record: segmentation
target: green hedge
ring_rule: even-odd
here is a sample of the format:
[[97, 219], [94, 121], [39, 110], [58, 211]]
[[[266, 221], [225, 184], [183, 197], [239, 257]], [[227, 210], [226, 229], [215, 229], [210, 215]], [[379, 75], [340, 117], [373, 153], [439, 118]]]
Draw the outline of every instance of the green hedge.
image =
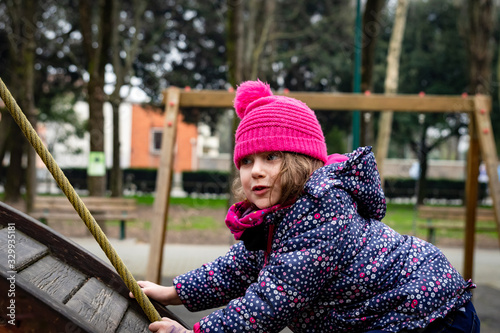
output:
[[183, 172], [182, 176], [183, 186], [184, 191], [190, 194], [193, 193], [200, 193], [223, 194], [229, 192], [229, 176], [230, 176], [228, 172], [212, 171], [194, 171], [190, 172]]
[[[157, 169], [134, 169], [128, 168], [123, 170], [123, 180], [124, 188], [130, 188], [132, 187], [136, 190], [144, 192], [154, 192], [156, 185]], [[87, 189], [87, 168], [65, 168], [63, 171], [73, 186], [77, 189]], [[106, 176], [107, 178], [107, 189], [110, 190], [110, 178], [111, 172], [108, 168]]]
[[[450, 200], [457, 199], [465, 199], [465, 180], [435, 179], [427, 179], [427, 182], [425, 192], [425, 198], [442, 199], [446, 199]], [[387, 198], [412, 198], [415, 194], [416, 184], [416, 180], [412, 179], [386, 179], [384, 185], [384, 191]], [[483, 183], [479, 183], [478, 195], [478, 199], [483, 201], [487, 196], [487, 184]]]

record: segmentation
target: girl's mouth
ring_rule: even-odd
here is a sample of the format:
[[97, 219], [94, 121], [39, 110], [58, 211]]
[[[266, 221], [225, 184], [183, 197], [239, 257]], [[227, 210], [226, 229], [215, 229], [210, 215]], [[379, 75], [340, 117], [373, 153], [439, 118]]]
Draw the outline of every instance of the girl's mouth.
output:
[[252, 189], [253, 192], [258, 195], [262, 195], [262, 194], [266, 193], [269, 188], [270, 187], [264, 186], [253, 186]]

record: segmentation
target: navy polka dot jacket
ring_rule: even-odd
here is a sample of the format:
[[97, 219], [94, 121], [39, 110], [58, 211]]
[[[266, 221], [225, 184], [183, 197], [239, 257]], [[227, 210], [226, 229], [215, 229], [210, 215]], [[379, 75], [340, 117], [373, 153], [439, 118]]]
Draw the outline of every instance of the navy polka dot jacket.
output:
[[231, 247], [226, 255], [176, 278], [173, 283], [185, 306], [192, 311], [218, 307], [223, 307], [200, 320], [199, 327], [200, 332], [278, 332], [287, 326], [294, 332], [355, 332], [378, 329], [394, 332], [426, 326], [435, 319], [445, 316], [450, 310], [460, 307], [472, 298], [469, 289], [476, 287], [470, 281], [466, 282], [437, 247], [418, 238], [399, 234], [380, 221], [385, 215], [386, 205], [375, 160], [370, 147], [363, 147], [347, 155], [348, 161], [328, 165], [314, 172], [305, 187], [304, 192], [291, 207], [269, 214], [265, 219], [266, 225], [274, 225], [271, 251], [247, 251], [242, 242]]

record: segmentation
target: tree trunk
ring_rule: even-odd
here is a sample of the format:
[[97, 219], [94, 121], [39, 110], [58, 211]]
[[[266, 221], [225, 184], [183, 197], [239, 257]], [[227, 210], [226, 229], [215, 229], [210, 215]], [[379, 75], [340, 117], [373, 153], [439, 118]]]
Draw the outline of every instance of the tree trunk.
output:
[[113, 69], [116, 79], [114, 90], [112, 94], [109, 97], [112, 108], [112, 122], [113, 126], [112, 143], [112, 167], [110, 177], [110, 181], [111, 197], [121, 197], [123, 184], [122, 175], [122, 171], [120, 163], [120, 119], [119, 108], [122, 101], [120, 94], [121, 87], [123, 86], [125, 73], [121, 64], [120, 49], [120, 41], [118, 29], [119, 17], [119, 7], [118, 0], [112, 0], [112, 14], [111, 18], [113, 22], [111, 28], [111, 47], [113, 51], [112, 60]]
[[243, 32], [244, 28], [243, 15], [243, 2], [236, 0], [227, 0], [227, 30], [228, 36], [226, 40], [228, 71], [228, 80], [232, 87], [236, 87], [236, 85], [243, 81], [242, 75], [243, 53]]
[[253, 57], [253, 52], [255, 49], [257, 30], [257, 24], [259, 8], [259, 4], [260, 0], [250, 0], [249, 3], [248, 13], [248, 17], [245, 22], [244, 35], [243, 62], [242, 66], [243, 72], [243, 80], [249, 80], [254, 79], [251, 75], [253, 64], [252, 65]]
[[250, 76], [251, 79], [256, 79], [258, 75], [261, 61], [260, 62], [261, 55], [267, 42], [269, 38], [270, 32], [272, 28], [274, 20], [276, 7], [276, 0], [268, 0], [264, 2], [264, 14], [260, 23], [261, 26], [260, 37], [257, 42], [253, 51], [252, 52], [253, 56], [252, 60]]
[[[19, 106], [35, 129], [36, 127], [36, 112], [34, 104], [34, 63], [36, 43], [35, 44], [37, 2], [33, 0], [27, 0], [14, 6], [8, 4], [8, 10], [12, 17], [12, 30], [14, 34], [9, 38], [10, 46], [10, 55], [13, 65], [11, 80], [11, 87], [13, 95], [16, 99]], [[36, 191], [36, 155], [34, 150], [30, 145], [15, 122], [9, 117], [12, 127], [8, 139], [10, 143], [10, 163], [6, 173], [5, 202], [16, 203], [21, 200], [21, 187], [25, 178], [26, 190], [26, 210], [31, 211]], [[27, 162], [26, 173], [23, 175], [23, 165], [22, 160], [25, 151], [27, 155]]]
[[[8, 149], [8, 139], [11, 134], [12, 127], [16, 126], [12, 118], [9, 113], [6, 109], [0, 109], [0, 169], [3, 168], [3, 161], [5, 157], [5, 154]], [[0, 174], [4, 174], [1, 171]]]
[[[363, 30], [361, 75], [361, 92], [369, 91], [373, 91], [373, 70], [376, 45], [378, 37], [385, 27], [385, 23], [381, 22], [381, 12], [385, 4], [385, 0], [367, 0], [364, 11], [362, 21]], [[364, 146], [372, 144], [374, 140], [373, 117], [373, 111], [363, 111], [361, 119], [361, 128], [360, 145]]]
[[254, 80], [258, 78], [261, 55], [269, 39], [269, 35], [272, 27], [276, 5], [276, 0], [252, 0], [249, 2], [248, 15], [248, 20], [235, 23], [244, 26], [238, 29], [247, 33], [242, 36], [243, 41], [237, 41], [237, 45], [242, 45], [242, 70], [242, 80]]
[[428, 156], [429, 151], [426, 145], [426, 135], [428, 126], [424, 121], [422, 124], [422, 129], [419, 143], [417, 153], [419, 164], [419, 176], [417, 180], [416, 190], [417, 202], [417, 206], [422, 205], [426, 196], [427, 182]]
[[[104, 122], [103, 107], [105, 99], [104, 86], [104, 74], [110, 48], [111, 31], [112, 19], [112, 0], [99, 0], [99, 18], [97, 42], [94, 41], [93, 35], [91, 27], [93, 26], [91, 2], [80, 0], [79, 5], [80, 22], [83, 41], [83, 45], [88, 63], [89, 81], [87, 85], [89, 113], [90, 152], [104, 152]], [[106, 179], [105, 175], [99, 175], [95, 176], [88, 176], [87, 182], [90, 196], [104, 196], [106, 189]]]
[[123, 192], [123, 172], [121, 168], [120, 161], [120, 139], [119, 141], [120, 133], [120, 123], [119, 104], [112, 103], [113, 113], [113, 162], [111, 174], [111, 197], [121, 197]]
[[[112, 106], [113, 112], [113, 139], [112, 168], [110, 176], [111, 186], [111, 197], [120, 197], [123, 193], [123, 173], [120, 163], [120, 117], [119, 108], [125, 98], [121, 96], [121, 88], [126, 84], [130, 84], [129, 79], [132, 75], [132, 65], [139, 50], [139, 40], [137, 37], [138, 32], [142, 30], [142, 17], [147, 6], [147, 2], [140, 0], [133, 0], [134, 15], [133, 26], [136, 32], [126, 42], [121, 43], [120, 35], [118, 29], [120, 17], [120, 11], [119, 0], [112, 0], [111, 33], [111, 49], [113, 50], [112, 63], [116, 79], [115, 85], [113, 93], [109, 96], [109, 100]], [[123, 59], [120, 55], [121, 50], [125, 51], [126, 56]], [[130, 45], [125, 49], [121, 45]]]
[[[103, 113], [104, 97], [103, 87], [104, 85], [104, 75], [98, 74], [96, 73], [90, 77], [88, 85], [89, 111], [89, 120], [88, 124], [90, 136], [90, 152], [104, 152], [104, 117]], [[88, 176], [87, 180], [89, 193], [90, 196], [105, 196], [106, 182], [105, 174], [101, 176]]]
[[[25, 142], [25, 139], [20, 129], [11, 116], [12, 115], [6, 113], [6, 122], [10, 123], [10, 129], [6, 141], [6, 149], [9, 153], [9, 163], [6, 168], [5, 177], [6, 175], [5, 188], [5, 202], [12, 205], [19, 204], [22, 198], [21, 193], [22, 180], [24, 179], [23, 167], [22, 166], [23, 146]], [[23, 108], [22, 101], [20, 97], [22, 92], [21, 87], [21, 78], [17, 75], [12, 75], [10, 87], [11, 93], [18, 103], [21, 108]], [[11, 50], [11, 56], [13, 60], [15, 56], [16, 49], [12, 47]]]
[[489, 46], [492, 38], [493, 22], [493, 5], [492, 0], [467, 0], [466, 4], [468, 16], [468, 28], [467, 39], [469, 59], [469, 70], [470, 84], [469, 91], [472, 95], [477, 93], [491, 95], [491, 89], [490, 85], [491, 79], [491, 52]]
[[[409, 0], [398, 0], [393, 30], [391, 36], [387, 58], [387, 68], [384, 86], [386, 94], [396, 94], [398, 89], [399, 73], [399, 66], [402, 43], [405, 29]], [[387, 158], [392, 126], [393, 111], [382, 111], [379, 121], [376, 154], [378, 168], [383, 186], [384, 183], [384, 169], [385, 159]]]
[[[243, 2], [236, 0], [227, 0], [228, 12], [227, 18], [228, 36], [226, 43], [228, 52], [227, 55], [227, 60], [229, 69], [228, 74], [228, 79], [232, 87], [235, 87], [243, 81], [243, 32], [244, 28], [243, 15]], [[234, 134], [239, 123], [239, 118], [234, 114], [232, 127], [231, 148], [231, 161], [233, 160], [234, 146]], [[238, 174], [236, 169], [234, 163], [230, 163], [230, 183], [231, 185]], [[237, 201], [232, 190], [230, 189], [230, 195], [228, 201], [228, 207]]]
[[[269, 39], [269, 35], [272, 29], [273, 19], [276, 7], [276, 0], [270, 0], [266, 1], [258, 0], [253, 0], [249, 2], [249, 14], [247, 20], [244, 20], [243, 12], [245, 2], [233, 0], [227, 0], [228, 12], [227, 20], [228, 32], [228, 38], [226, 44], [228, 52], [228, 56], [229, 72], [228, 77], [230, 82], [233, 87], [245, 80], [254, 80], [258, 78], [261, 55]], [[230, 180], [230, 185], [237, 176], [237, 171], [233, 163], [231, 163]], [[239, 124], [239, 119], [235, 114], [233, 124], [233, 132], [234, 134]], [[230, 191], [229, 206], [236, 201], [234, 194]], [[234, 135], [232, 145], [234, 148]]]
[[382, 10], [385, 4], [385, 0], [367, 0], [363, 16], [363, 30], [362, 53], [361, 84], [361, 91], [372, 90], [373, 84], [373, 71], [375, 51], [378, 37], [386, 27], [386, 23], [382, 22], [381, 18]]
[[[26, 33], [25, 46], [22, 55], [24, 72], [23, 78], [24, 84], [25, 113], [32, 126], [36, 131], [37, 117], [37, 112], [35, 108], [34, 97], [34, 87], [35, 75], [34, 71], [36, 42], [35, 41], [35, 31], [36, 27], [35, 18], [37, 7], [37, 1], [33, 0], [29, 0], [26, 4], [25, 19], [30, 21], [30, 30]], [[26, 208], [27, 212], [31, 212], [33, 209], [37, 188], [36, 169], [36, 153], [34, 149], [28, 141], [25, 140], [27, 158], [26, 177]]]
[[14, 127], [9, 138], [10, 161], [6, 171], [5, 194], [4, 202], [11, 204], [18, 204], [22, 200], [21, 191], [22, 179], [24, 179], [23, 166], [22, 168], [23, 145], [25, 139], [21, 131], [13, 121]]

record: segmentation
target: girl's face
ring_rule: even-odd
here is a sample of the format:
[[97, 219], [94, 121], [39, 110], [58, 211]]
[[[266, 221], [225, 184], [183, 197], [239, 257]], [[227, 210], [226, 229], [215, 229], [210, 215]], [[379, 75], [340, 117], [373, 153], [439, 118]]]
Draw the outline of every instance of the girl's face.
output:
[[283, 158], [281, 153], [277, 152], [266, 152], [245, 156], [240, 163], [240, 178], [244, 193], [248, 200], [260, 209], [270, 207], [278, 203], [282, 193], [280, 180], [278, 176], [280, 171]]

